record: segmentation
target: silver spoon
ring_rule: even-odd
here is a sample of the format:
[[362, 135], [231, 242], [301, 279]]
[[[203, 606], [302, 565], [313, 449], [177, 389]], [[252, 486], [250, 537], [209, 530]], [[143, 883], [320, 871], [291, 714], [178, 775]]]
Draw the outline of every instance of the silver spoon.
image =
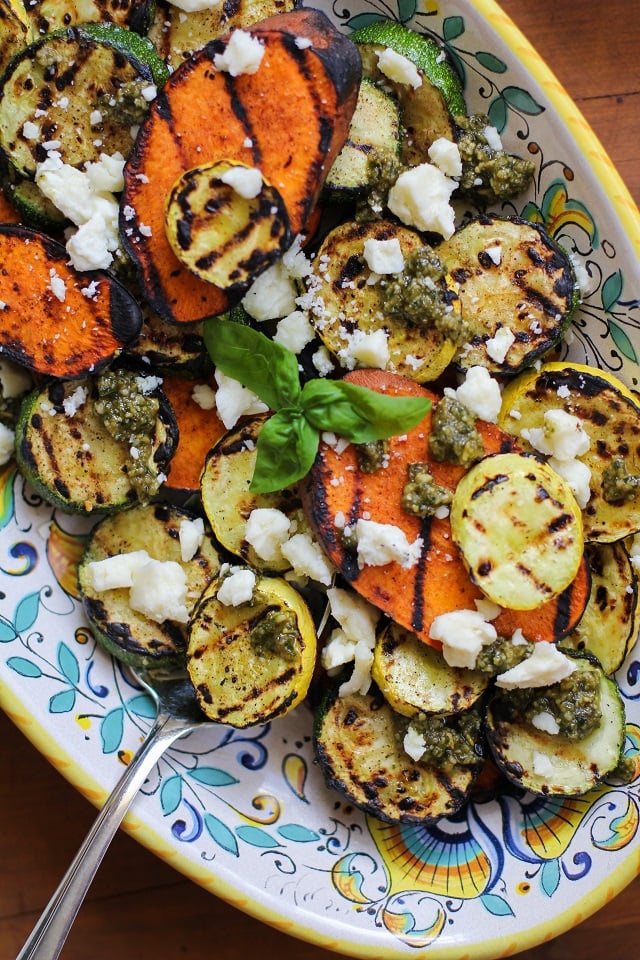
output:
[[157, 716], [145, 739], [111, 793], [60, 883], [15, 960], [56, 960], [59, 955], [96, 872], [131, 803], [150, 772], [163, 753], [178, 739], [204, 723], [211, 723], [198, 707], [194, 689], [185, 673], [173, 675], [130, 670], [135, 679], [153, 698], [157, 706]]

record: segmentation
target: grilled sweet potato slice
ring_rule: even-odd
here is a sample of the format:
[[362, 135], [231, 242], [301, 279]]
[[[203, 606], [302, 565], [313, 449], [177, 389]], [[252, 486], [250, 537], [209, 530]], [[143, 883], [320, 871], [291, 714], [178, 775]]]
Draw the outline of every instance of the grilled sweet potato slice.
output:
[[302, 230], [315, 205], [327, 174], [348, 133], [348, 127], [356, 102], [361, 70], [359, 55], [353, 43], [339, 33], [322, 13], [312, 10], [297, 10], [262, 21], [250, 30], [264, 46], [264, 55], [257, 72], [235, 75], [216, 69], [214, 58], [224, 51], [230, 35], [211, 42], [177, 69], [152, 105], [125, 169], [125, 186], [122, 198], [122, 229], [125, 246], [138, 267], [146, 299], [163, 318], [172, 322], [193, 322], [225, 310], [229, 295], [214, 285], [194, 278], [174, 254], [165, 233], [165, 199], [178, 178], [185, 172], [204, 163], [227, 161], [257, 168], [281, 195], [289, 220], [291, 239]]
[[[362, 471], [353, 444], [343, 450], [321, 443], [318, 456], [307, 481], [305, 506], [309, 518], [323, 547], [341, 573], [354, 589], [402, 626], [412, 631], [424, 641], [438, 646], [429, 636], [430, 625], [437, 615], [455, 610], [475, 608], [474, 601], [484, 596], [473, 583], [452, 539], [449, 518], [428, 517], [423, 519], [405, 512], [401, 503], [403, 490], [408, 478], [408, 465], [413, 462], [427, 462], [436, 483], [453, 491], [465, 469], [450, 462], [438, 462], [429, 458], [428, 443], [431, 418], [430, 412], [423, 421], [404, 436], [391, 439], [385, 467], [370, 473]], [[493, 622], [499, 634], [510, 636], [519, 626], [527, 638], [533, 640], [556, 640], [567, 634], [581, 618], [589, 595], [589, 573], [584, 559], [575, 580], [560, 596], [532, 611], [503, 610]], [[364, 513], [372, 520], [397, 526], [405, 533], [410, 544], [421, 536], [423, 544], [418, 562], [407, 570], [395, 561], [382, 566], [358, 566], [357, 557], [341, 534], [342, 519], [348, 526]], [[415, 382], [383, 371], [361, 370], [346, 375], [351, 382], [390, 394], [428, 396], [436, 405], [438, 396]], [[487, 454], [517, 450], [516, 440], [493, 424], [476, 421]]]
[[65, 247], [42, 233], [20, 225], [0, 224], [0, 344], [3, 354], [38, 373], [66, 379], [78, 378], [97, 371], [116, 357], [139, 333], [142, 323], [141, 310], [135, 300], [113, 275], [105, 271], [78, 272], [69, 263]]

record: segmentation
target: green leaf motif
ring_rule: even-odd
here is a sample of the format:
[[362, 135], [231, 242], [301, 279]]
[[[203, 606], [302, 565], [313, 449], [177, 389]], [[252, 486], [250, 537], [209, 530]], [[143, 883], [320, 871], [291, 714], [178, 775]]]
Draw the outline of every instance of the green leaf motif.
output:
[[499, 96], [492, 101], [488, 109], [487, 114], [491, 123], [501, 135], [505, 131], [508, 120], [508, 109], [507, 104], [503, 97]]
[[190, 778], [204, 785], [217, 787], [232, 785], [238, 783], [237, 779], [227, 772], [221, 769], [213, 767], [198, 767], [188, 773]]
[[404, 24], [409, 22], [415, 15], [418, 7], [417, 0], [398, 0], [398, 18], [400, 22]]
[[126, 705], [128, 710], [134, 715], [140, 718], [147, 719], [155, 719], [157, 712], [157, 707], [151, 696], [147, 694], [137, 694], [129, 699]]
[[17, 674], [26, 678], [38, 678], [42, 676], [42, 671], [39, 666], [26, 658], [18, 657], [11, 657], [6, 662], [8, 667]]
[[76, 691], [72, 688], [60, 692], [51, 697], [49, 701], [49, 711], [53, 714], [60, 714], [69, 713], [74, 707], [76, 700]]
[[59, 642], [57, 650], [57, 660], [59, 668], [63, 676], [72, 684], [78, 684], [80, 680], [80, 668], [76, 657], [66, 644]]
[[100, 726], [103, 753], [108, 754], [116, 752], [120, 746], [122, 740], [124, 723], [124, 711], [120, 706], [107, 713], [103, 719]]
[[248, 825], [237, 827], [237, 835], [245, 842], [253, 846], [268, 849], [281, 846], [281, 844], [263, 829]]
[[624, 282], [622, 272], [623, 271], [619, 270], [607, 277], [603, 284], [601, 294], [601, 300], [603, 308], [606, 313], [610, 313], [617, 305], [620, 300], [622, 295]]
[[634, 362], [638, 363], [638, 357], [633, 343], [623, 328], [615, 322], [610, 321], [609, 326], [609, 333], [617, 348], [624, 357]]
[[495, 55], [489, 52], [483, 51], [478, 51], [475, 55], [476, 59], [481, 66], [494, 73], [499, 74], [505, 73], [508, 68], [506, 63]]
[[40, 596], [39, 592], [34, 592], [23, 597], [19, 602], [16, 608], [14, 621], [16, 630], [18, 634], [28, 631], [33, 625], [37, 618], [39, 608]]
[[16, 639], [17, 635], [18, 635], [14, 626], [4, 619], [0, 618], [0, 643], [6, 643], [11, 642]]
[[484, 894], [479, 897], [481, 903], [489, 913], [495, 916], [514, 916], [513, 910], [507, 901], [503, 898], [494, 894]]
[[286, 824], [278, 827], [278, 832], [285, 840], [304, 843], [320, 841], [321, 837], [317, 832], [301, 825], [297, 824]]
[[373, 23], [379, 22], [385, 19], [384, 17], [376, 13], [363, 13], [355, 16], [346, 21], [346, 26], [350, 29], [355, 31], [356, 30], [368, 26]]
[[182, 799], [182, 777], [179, 775], [175, 775], [163, 780], [160, 792], [160, 799], [163, 815], [168, 816], [175, 812], [179, 805]]
[[516, 111], [532, 116], [536, 116], [544, 112], [545, 108], [534, 99], [530, 93], [523, 89], [515, 86], [507, 86], [502, 90], [502, 95], [506, 102]]
[[450, 17], [446, 17], [443, 21], [443, 37], [446, 42], [456, 39], [462, 35], [465, 31], [465, 27], [464, 18], [460, 16], [452, 16]]
[[558, 859], [555, 859], [544, 862], [540, 876], [540, 884], [543, 891], [548, 897], [552, 897], [558, 888], [560, 883], [560, 865]]
[[236, 838], [230, 829], [221, 821], [210, 813], [206, 813], [204, 817], [204, 826], [212, 840], [219, 846], [226, 851], [236, 856], [240, 855]]

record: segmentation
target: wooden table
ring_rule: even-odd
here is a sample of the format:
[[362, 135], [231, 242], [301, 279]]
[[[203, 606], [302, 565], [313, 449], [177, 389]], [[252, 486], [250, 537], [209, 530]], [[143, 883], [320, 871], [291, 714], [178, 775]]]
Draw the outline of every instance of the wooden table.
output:
[[[107, 854], [62, 954], [64, 960], [200, 960], [207, 957], [228, 960], [254, 955], [263, 960], [288, 957], [298, 960], [328, 960], [336, 954], [290, 938], [247, 917], [192, 884], [121, 832]], [[610, 0], [605, 5], [586, 0], [503, 0], [502, 6], [534, 44], [591, 123], [636, 199], [640, 203], [640, 3], [636, 0]], [[96, 811], [36, 752], [4, 715], [0, 718], [0, 958], [14, 958], [93, 820]], [[595, 960], [605, 956], [619, 960], [640, 938], [640, 880], [635, 881], [602, 911], [555, 941], [521, 953], [522, 960]]]

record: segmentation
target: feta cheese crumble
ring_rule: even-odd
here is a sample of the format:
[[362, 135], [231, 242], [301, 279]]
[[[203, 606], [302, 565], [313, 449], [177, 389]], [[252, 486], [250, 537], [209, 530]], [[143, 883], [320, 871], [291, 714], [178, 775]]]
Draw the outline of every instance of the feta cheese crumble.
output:
[[404, 531], [395, 525], [360, 518], [356, 521], [355, 530], [357, 543], [358, 565], [361, 569], [365, 566], [382, 566], [392, 562], [397, 562], [405, 569], [413, 568], [420, 558], [423, 545], [423, 540], [419, 537], [411, 544]]
[[235, 29], [231, 34], [226, 46], [225, 51], [214, 56], [214, 64], [217, 69], [228, 73], [234, 77], [243, 74], [255, 74], [259, 68], [265, 52], [263, 44], [248, 32], [241, 29]]
[[498, 382], [493, 378], [485, 367], [478, 365], [468, 369], [464, 381], [455, 389], [446, 386], [444, 391], [445, 395], [458, 401], [478, 417], [488, 422], [496, 423], [502, 404], [502, 398]]
[[455, 610], [435, 617], [429, 630], [429, 636], [442, 643], [442, 654], [448, 666], [474, 669], [478, 655], [484, 646], [493, 643], [497, 638], [497, 632], [494, 626], [488, 621], [480, 610]]
[[389, 210], [408, 226], [413, 226], [424, 232], [435, 232], [448, 239], [453, 235], [455, 228], [455, 214], [450, 202], [450, 198], [457, 185], [455, 181], [448, 177], [434, 164], [424, 163], [402, 172], [389, 192], [387, 203]]
[[573, 673], [576, 668], [575, 662], [565, 655], [551, 642], [536, 642], [530, 656], [502, 674], [496, 677], [496, 685], [505, 689], [513, 689], [546, 686], [559, 682]]

